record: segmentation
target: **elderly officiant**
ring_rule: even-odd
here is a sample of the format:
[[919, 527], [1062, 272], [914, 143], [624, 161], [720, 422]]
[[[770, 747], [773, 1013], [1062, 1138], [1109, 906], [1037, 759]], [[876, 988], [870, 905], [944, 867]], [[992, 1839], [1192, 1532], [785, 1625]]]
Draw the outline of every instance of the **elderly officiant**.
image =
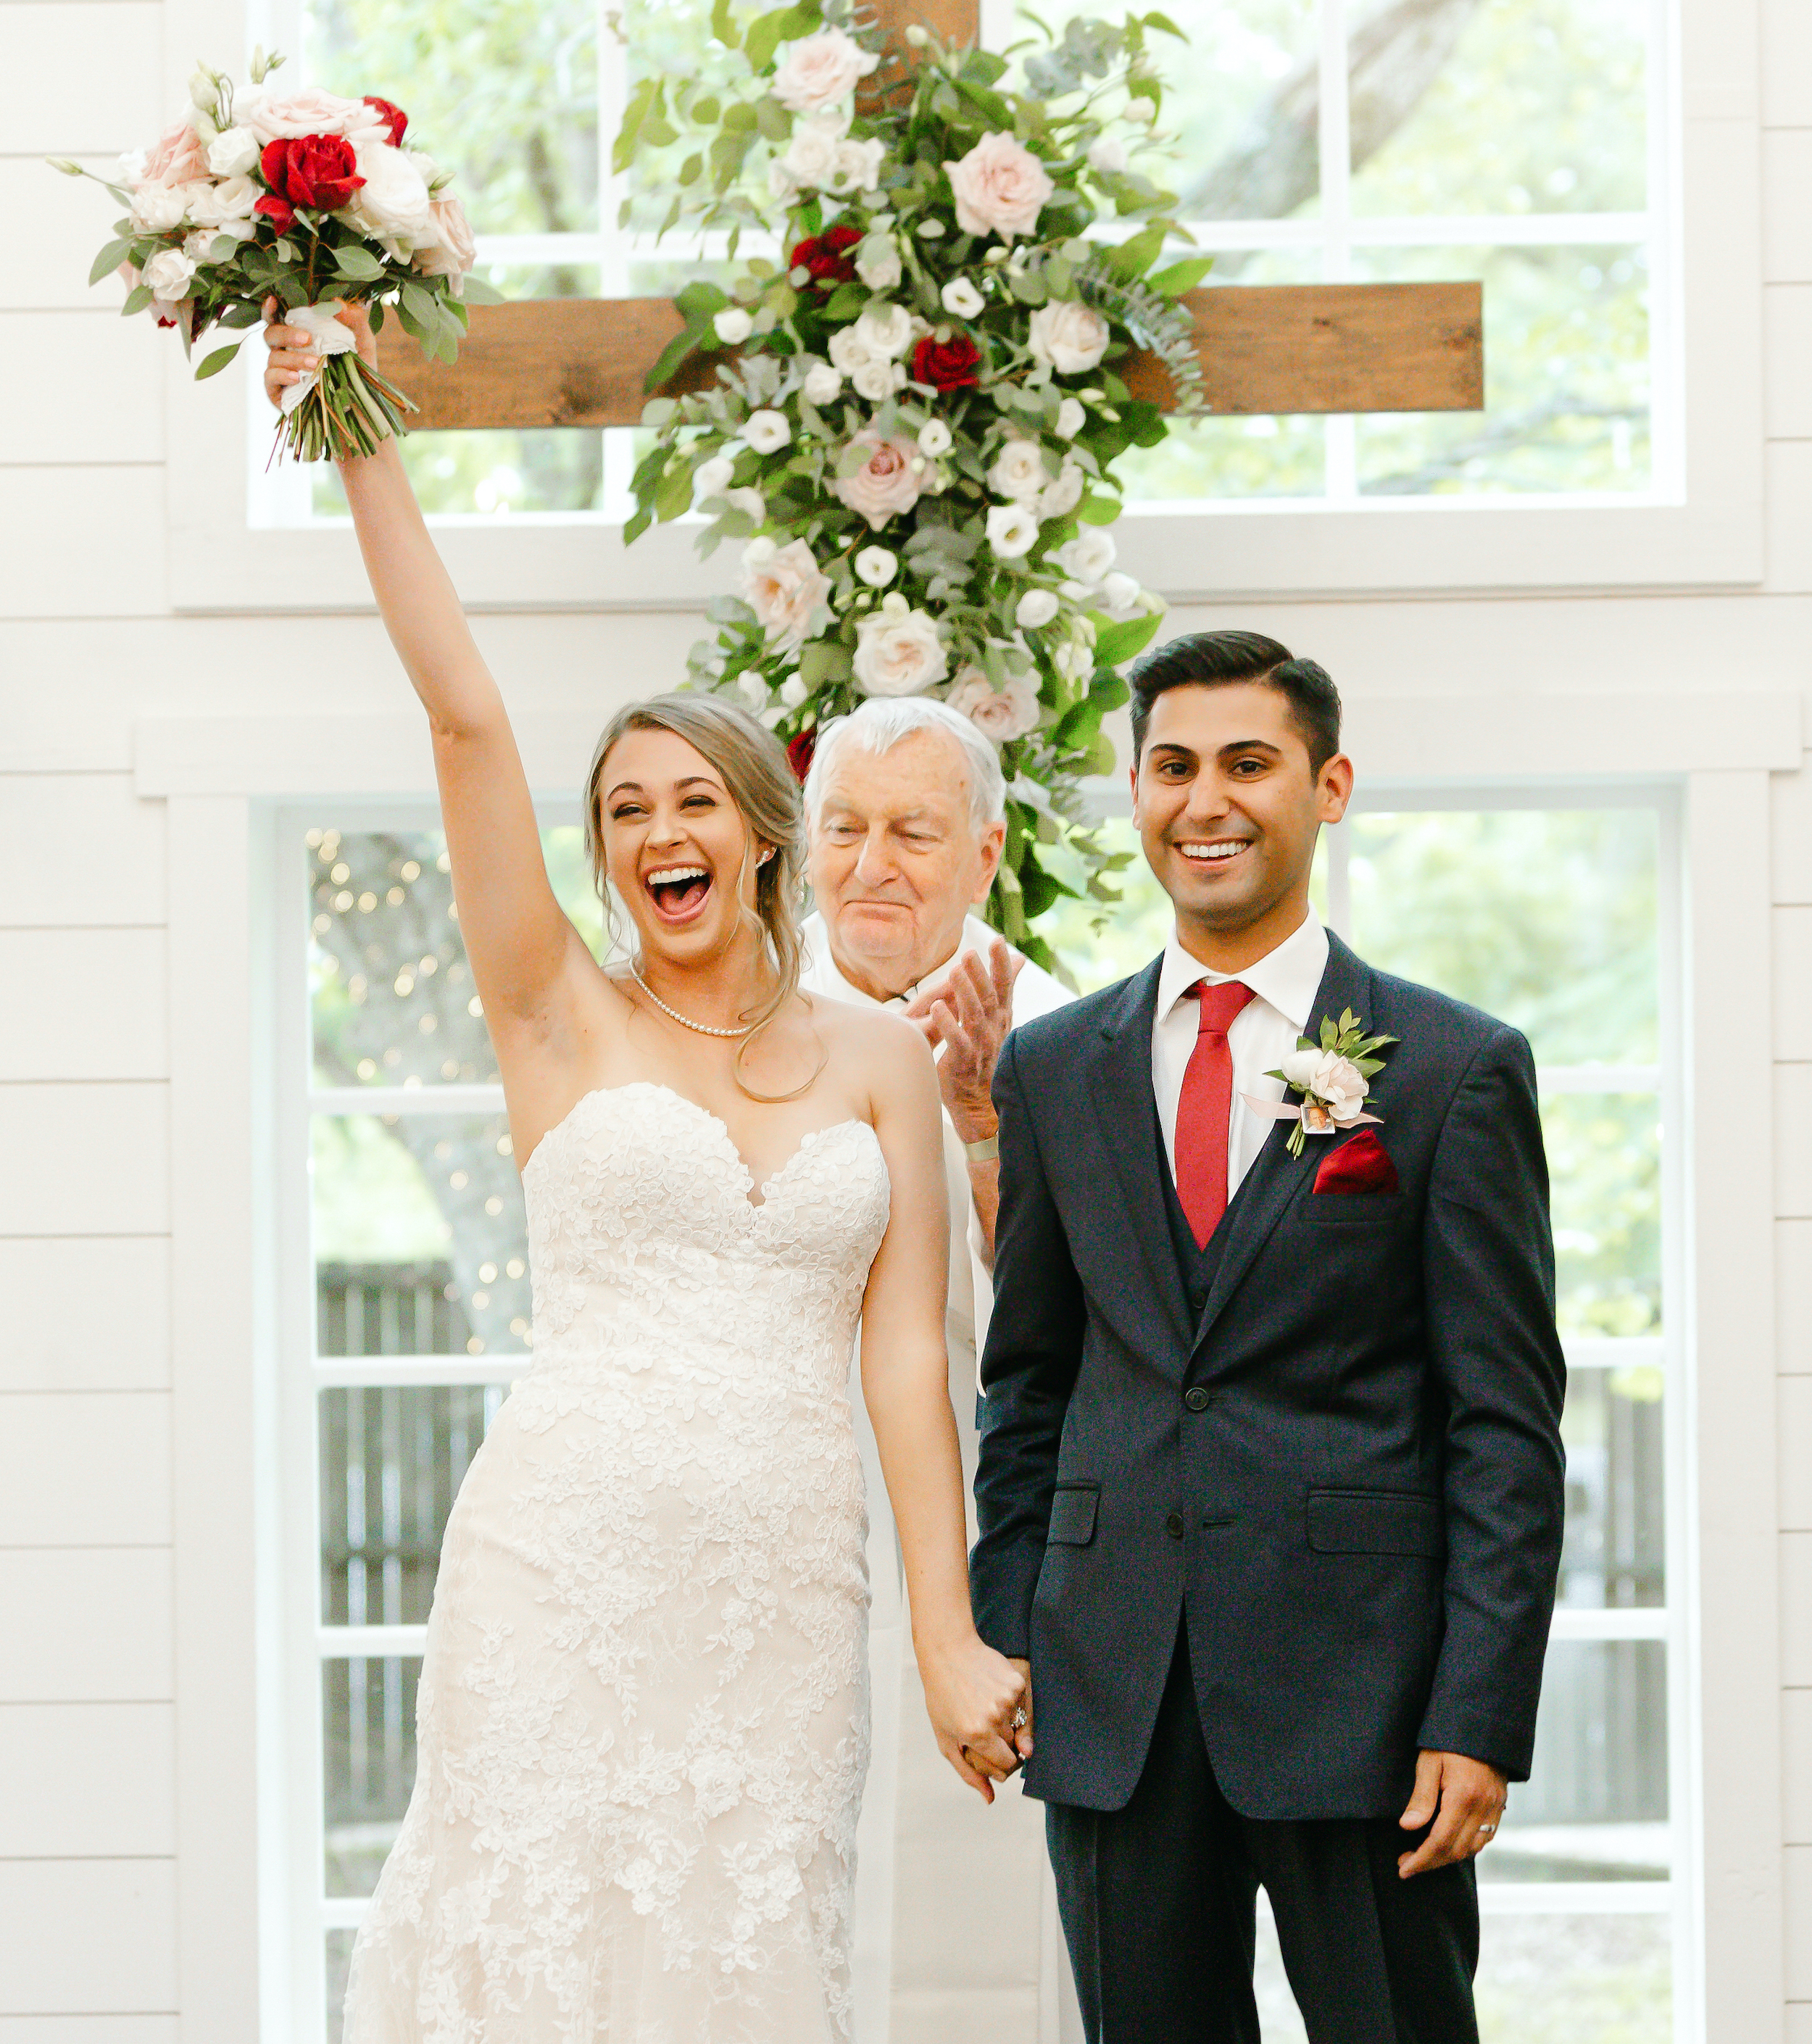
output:
[[[921, 1027], [936, 1053], [944, 1113], [951, 1258], [946, 1326], [951, 1389], [966, 1475], [975, 1470], [976, 1354], [989, 1312], [998, 1170], [991, 1089], [994, 1065], [1008, 1029], [1069, 999], [1060, 983], [1010, 947], [980, 919], [1005, 844], [1005, 789], [996, 745], [970, 720], [933, 699], [874, 697], [823, 730], [804, 789], [815, 911], [803, 928], [808, 953], [800, 985], [820, 997], [898, 1006]], [[896, 1543], [870, 1438], [867, 1439], [873, 1754], [858, 1836], [853, 1954], [855, 2038], [935, 2033], [946, 2017], [950, 1978], [982, 1995], [1005, 2034], [1032, 2034], [1038, 2006], [1041, 1935], [1047, 1881], [1040, 1814], [1013, 1788], [991, 1810], [941, 1779], [936, 1750], [919, 1734], [916, 1670], [905, 1635]]]

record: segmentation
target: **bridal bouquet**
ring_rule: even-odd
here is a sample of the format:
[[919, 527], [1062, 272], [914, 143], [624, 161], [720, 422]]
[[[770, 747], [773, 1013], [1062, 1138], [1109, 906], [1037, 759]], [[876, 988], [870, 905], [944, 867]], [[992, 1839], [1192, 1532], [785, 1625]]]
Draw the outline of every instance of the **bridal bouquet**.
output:
[[[367, 305], [374, 329], [382, 327], [387, 304], [428, 355], [453, 361], [466, 325], [465, 299], [494, 298], [488, 287], [466, 280], [474, 256], [473, 237], [447, 173], [407, 141], [408, 116], [385, 98], [345, 99], [314, 88], [281, 98], [265, 87], [282, 57], [255, 55], [249, 90], [204, 67], [190, 80], [190, 104], [150, 152], [124, 159], [120, 182], [101, 180], [127, 209], [91, 268], [91, 284], [117, 271], [129, 286], [123, 314], [145, 313], [179, 332], [186, 353], [209, 328], [245, 328], [261, 323], [264, 300], [274, 294], [290, 321], [316, 336], [324, 357], [320, 374], [285, 392], [278, 446], [303, 462], [373, 451], [382, 439], [401, 432], [409, 400], [386, 378], [359, 360], [349, 330], [334, 317], [347, 300]], [[208, 353], [194, 371], [198, 380], [217, 374], [244, 344], [236, 340]], [[74, 177], [90, 175], [71, 161], [54, 166]]]
[[[708, 520], [701, 548], [742, 541], [739, 594], [712, 607], [717, 637], [693, 649], [694, 682], [736, 692], [781, 736], [802, 775], [820, 724], [866, 696], [931, 693], [970, 718], [999, 745], [1011, 793], [1007, 849], [990, 911], [1007, 936], [1047, 959], [1027, 924], [1074, 887], [1040, 861], [1040, 847], [1067, 844], [1089, 895], [1109, 904], [1115, 866], [1092, 829], [1079, 782], [1113, 766], [1101, 718], [1127, 696], [1116, 671], [1156, 631], [1160, 605], [1116, 564], [1115, 459], [1165, 435], [1158, 406], [1133, 398], [1115, 365], [1136, 348], [1160, 356], [1187, 411], [1201, 398], [1192, 316], [1178, 301], [1208, 270], [1206, 259], [1160, 267], [1175, 201], [1136, 167], [1161, 107], [1146, 36], [1180, 33], [1161, 14], [1070, 21], [1060, 40], [1022, 56], [1015, 90], [1005, 58], [907, 30], [923, 61], [893, 60], [836, 0], [805, 0], [739, 29], [720, 0], [712, 33], [747, 61], [742, 92], [657, 75], [633, 94], [616, 146], [617, 168], [699, 130], [666, 221], [731, 230], [779, 227], [784, 260], [749, 259], [729, 290], [696, 281], [676, 299], [686, 328], [650, 376], [652, 389], [700, 349], [720, 355], [715, 384], [699, 394], [651, 402], [643, 416], [656, 439], [634, 476], [637, 507], [624, 537], [697, 508]], [[1117, 241], [1096, 232], [1104, 218], [1124, 225]]]

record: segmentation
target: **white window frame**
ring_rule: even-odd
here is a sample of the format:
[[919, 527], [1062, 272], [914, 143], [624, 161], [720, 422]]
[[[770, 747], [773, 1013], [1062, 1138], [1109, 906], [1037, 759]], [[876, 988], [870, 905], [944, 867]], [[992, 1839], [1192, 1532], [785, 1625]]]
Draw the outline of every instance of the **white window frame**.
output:
[[[1764, 573], [1757, 0], [1676, 0], [1673, 28], [1656, 58], [1651, 94], [1651, 282], [1657, 355], [1657, 496], [1631, 502], [1502, 498], [1219, 503], [1209, 509], [1131, 513], [1122, 529], [1127, 565], [1171, 600], [1520, 589], [1732, 587], [1759, 584]], [[198, 391], [174, 350], [167, 367], [171, 428], [167, 471], [170, 601], [182, 611], [366, 609], [370, 598], [349, 534], [332, 525], [263, 530], [251, 524], [251, 456], [267, 436], [255, 390], [236, 405], [217, 388]], [[480, 609], [693, 609], [729, 584], [728, 560], [697, 561], [683, 524], [656, 528], [627, 551], [606, 517], [518, 514], [442, 521], [441, 544], [467, 603]], [[171, 50], [241, 48], [271, 36], [274, 1], [166, 0]], [[256, 344], [228, 376], [253, 380]], [[1539, 232], [1564, 236], [1565, 216], [1546, 216]], [[1682, 421], [1678, 445], [1668, 445], [1670, 417]]]

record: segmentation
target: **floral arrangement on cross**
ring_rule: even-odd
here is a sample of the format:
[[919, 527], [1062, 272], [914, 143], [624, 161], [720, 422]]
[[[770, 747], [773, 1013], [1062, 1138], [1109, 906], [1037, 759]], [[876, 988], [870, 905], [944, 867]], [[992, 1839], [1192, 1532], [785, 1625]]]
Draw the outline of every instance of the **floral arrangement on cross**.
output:
[[[1165, 436], [1160, 407], [1132, 396], [1115, 366], [1136, 348], [1160, 357], [1185, 413], [1202, 402], [1192, 316], [1178, 301], [1209, 269], [1205, 258], [1156, 267], [1175, 235], [1174, 199], [1136, 166], [1152, 152], [1162, 97], [1146, 39], [1181, 33], [1161, 13], [1070, 21], [1061, 38], [1002, 55], [945, 46], [923, 27], [906, 31], [919, 61], [888, 52], [835, 0], [805, 0], [738, 29], [727, 0], [716, 0], [712, 33], [748, 64], [743, 97], [654, 76], [633, 94], [615, 150], [620, 171], [644, 147], [671, 148], [686, 126], [700, 133], [662, 232], [689, 217], [701, 232], [727, 227], [729, 253], [778, 209], [784, 261], [751, 258], [728, 290], [701, 279], [678, 294], [685, 328], [649, 375], [654, 390], [699, 350], [720, 357], [708, 389], [647, 405], [655, 442], [637, 467], [627, 540], [697, 507], [708, 520], [700, 549], [743, 541], [738, 593], [710, 606], [717, 635], [692, 649], [693, 684], [735, 693], [781, 737], [802, 779], [820, 725], [869, 695], [935, 694], [997, 743], [1009, 790], [1006, 851], [988, 912], [996, 928], [1042, 963], [1057, 962], [1029, 925], [1065, 893], [1113, 903], [1112, 873], [1127, 860], [1103, 846], [1080, 784], [1114, 766], [1102, 717], [1127, 699], [1118, 670], [1156, 632], [1162, 605], [1116, 564], [1115, 459]], [[1131, 229], [1116, 242], [1096, 231], [1104, 218]]]

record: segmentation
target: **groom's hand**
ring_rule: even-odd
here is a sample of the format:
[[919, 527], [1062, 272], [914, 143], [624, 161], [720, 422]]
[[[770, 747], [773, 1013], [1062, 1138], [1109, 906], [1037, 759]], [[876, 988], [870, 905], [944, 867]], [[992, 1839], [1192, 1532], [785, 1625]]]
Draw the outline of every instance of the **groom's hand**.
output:
[[1025, 1685], [1021, 1704], [1025, 1717], [1024, 1725], [1016, 1732], [1014, 1741], [1022, 1765], [1031, 1757], [1034, 1749], [1034, 1703], [1030, 1661], [1015, 1658], [1010, 1663], [1023, 1679]]
[[1407, 1880], [1425, 1872], [1470, 1859], [1489, 1843], [1501, 1822], [1507, 1797], [1507, 1777], [1489, 1764], [1456, 1754], [1424, 1750], [1419, 1754], [1413, 1794], [1399, 1822], [1404, 1830], [1414, 1831], [1433, 1826], [1416, 1849], [1399, 1856], [1399, 1877]]

